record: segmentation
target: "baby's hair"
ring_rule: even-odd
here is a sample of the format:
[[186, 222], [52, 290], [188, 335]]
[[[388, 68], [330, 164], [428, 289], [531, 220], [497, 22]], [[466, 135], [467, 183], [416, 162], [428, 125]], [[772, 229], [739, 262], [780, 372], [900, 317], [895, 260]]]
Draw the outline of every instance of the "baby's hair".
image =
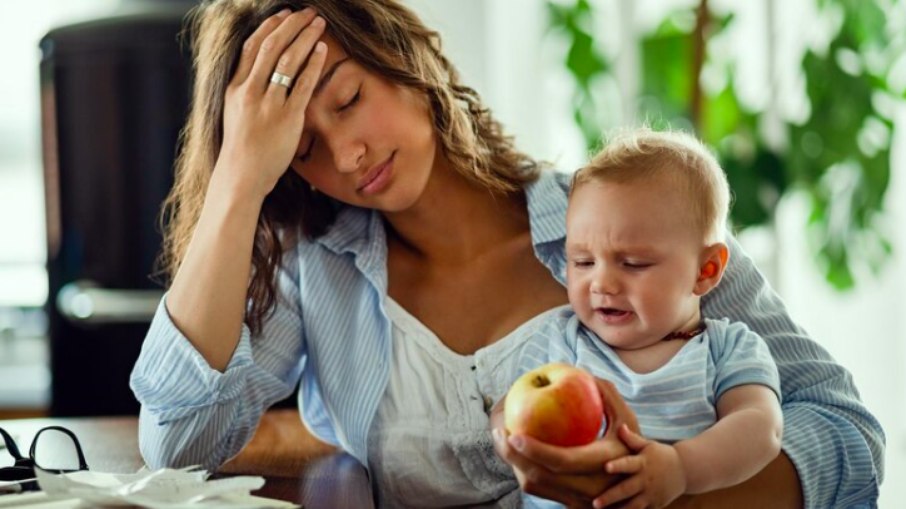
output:
[[581, 186], [589, 182], [633, 183], [652, 180], [656, 178], [669, 178], [677, 191], [686, 195], [691, 216], [702, 233], [704, 242], [710, 244], [724, 241], [730, 198], [729, 186], [724, 172], [711, 152], [694, 136], [678, 131], [654, 131], [646, 127], [617, 131], [606, 137], [604, 148], [585, 166], [576, 172], [572, 180], [571, 193]]

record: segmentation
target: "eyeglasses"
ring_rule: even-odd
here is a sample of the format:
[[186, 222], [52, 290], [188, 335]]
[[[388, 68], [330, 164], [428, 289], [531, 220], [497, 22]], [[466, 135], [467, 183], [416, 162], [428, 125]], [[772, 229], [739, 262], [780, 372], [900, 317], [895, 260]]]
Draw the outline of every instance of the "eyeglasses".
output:
[[18, 482], [24, 492], [39, 489], [36, 480], [35, 467], [56, 474], [71, 472], [88, 469], [80, 444], [75, 435], [68, 429], [58, 426], [48, 426], [38, 431], [31, 443], [28, 457], [22, 456], [17, 445], [10, 434], [1, 428], [0, 430], [6, 449], [0, 448], [0, 482]]

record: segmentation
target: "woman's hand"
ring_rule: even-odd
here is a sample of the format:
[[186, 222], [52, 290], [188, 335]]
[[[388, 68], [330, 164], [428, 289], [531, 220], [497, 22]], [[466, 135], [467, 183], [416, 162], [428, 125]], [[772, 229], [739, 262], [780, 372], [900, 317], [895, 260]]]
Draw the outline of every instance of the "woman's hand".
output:
[[527, 493], [563, 503], [569, 507], [591, 507], [592, 501], [609, 487], [620, 481], [622, 477], [609, 474], [605, 471], [605, 465], [608, 461], [626, 455], [629, 451], [617, 436], [617, 432], [624, 424], [634, 431], [639, 429], [635, 415], [619, 394], [611, 382], [595, 379], [602, 397], [607, 421], [607, 430], [602, 438], [585, 446], [571, 447], [559, 447], [543, 443], [526, 436], [516, 435], [508, 436], [504, 428], [504, 399], [497, 405], [491, 415], [491, 423], [495, 440], [495, 449], [502, 458], [513, 467], [521, 489]]
[[[213, 175], [228, 179], [230, 184], [261, 199], [269, 193], [289, 166], [296, 152], [303, 128], [306, 110], [326, 59], [326, 45], [318, 40], [324, 32], [325, 22], [311, 8], [292, 13], [287, 9], [269, 18], [245, 41], [236, 71], [227, 88], [223, 118], [224, 139]], [[271, 82], [271, 77], [276, 71], [293, 79], [291, 87]]]

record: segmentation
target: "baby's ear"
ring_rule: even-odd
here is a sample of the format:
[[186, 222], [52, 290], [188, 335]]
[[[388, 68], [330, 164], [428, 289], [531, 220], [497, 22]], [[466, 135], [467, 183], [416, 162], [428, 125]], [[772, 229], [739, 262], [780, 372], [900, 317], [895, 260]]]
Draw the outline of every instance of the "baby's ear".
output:
[[699, 265], [699, 272], [693, 292], [699, 296], [703, 296], [716, 287], [720, 280], [727, 265], [729, 257], [729, 251], [726, 244], [719, 242], [706, 247], [702, 252]]

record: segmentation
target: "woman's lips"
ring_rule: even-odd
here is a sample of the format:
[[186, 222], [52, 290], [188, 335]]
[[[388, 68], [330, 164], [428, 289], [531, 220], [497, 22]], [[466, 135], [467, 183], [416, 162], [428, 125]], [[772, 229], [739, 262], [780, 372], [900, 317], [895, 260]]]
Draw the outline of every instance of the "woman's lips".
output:
[[379, 193], [385, 189], [389, 183], [392, 176], [393, 162], [395, 158], [395, 151], [387, 160], [375, 167], [369, 170], [360, 180], [357, 186], [357, 191], [366, 195], [371, 195]]

